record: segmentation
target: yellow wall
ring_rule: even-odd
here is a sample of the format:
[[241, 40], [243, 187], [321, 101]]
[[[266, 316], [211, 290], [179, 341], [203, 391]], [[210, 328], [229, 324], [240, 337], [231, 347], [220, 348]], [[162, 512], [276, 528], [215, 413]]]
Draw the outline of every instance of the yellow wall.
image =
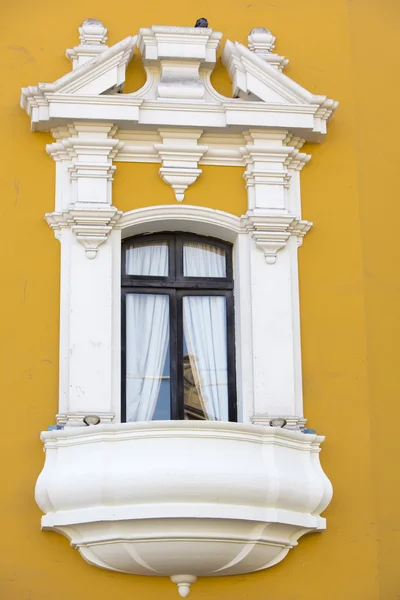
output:
[[[244, 43], [253, 26], [267, 26], [278, 36], [277, 51], [292, 59], [286, 73], [311, 91], [340, 100], [340, 106], [331, 123], [327, 139], [322, 146], [310, 145], [313, 159], [302, 175], [303, 215], [316, 223], [300, 251], [301, 308], [305, 410], [310, 426], [327, 435], [322, 454], [322, 465], [334, 484], [335, 496], [326, 512], [328, 531], [304, 538], [282, 563], [267, 571], [246, 576], [200, 580], [193, 589], [192, 600], [270, 600], [397, 600], [400, 596], [400, 579], [396, 562], [400, 540], [398, 471], [397, 467], [400, 387], [399, 368], [400, 245], [397, 240], [400, 215], [397, 185], [399, 125], [398, 110], [400, 59], [398, 44], [400, 9], [398, 0], [212, 0], [156, 2], [73, 0], [67, 2], [15, 0], [0, 7], [2, 88], [1, 93], [0, 197], [2, 254], [1, 333], [1, 398], [6, 409], [0, 438], [2, 462], [0, 600], [83, 600], [177, 598], [176, 588], [168, 580], [133, 577], [100, 570], [86, 564], [62, 536], [40, 532], [40, 512], [33, 499], [34, 484], [44, 462], [39, 432], [53, 422], [57, 410], [59, 263], [59, 247], [42, 216], [54, 206], [54, 163], [44, 152], [50, 136], [30, 133], [28, 118], [19, 107], [20, 87], [54, 80], [70, 69], [63, 50], [77, 43], [77, 26], [87, 17], [101, 18], [109, 29], [109, 44], [152, 24], [191, 25], [199, 16], [206, 16], [213, 28]], [[173, 202], [172, 190], [157, 177], [157, 165], [117, 165], [114, 204], [124, 210], [148, 204]], [[187, 193], [186, 203], [202, 204], [240, 214], [245, 210], [246, 198], [239, 168], [208, 168]], [[144, 77], [138, 64], [129, 68], [127, 92], [139, 87]], [[230, 93], [227, 77], [219, 65], [213, 82], [221, 92]]]

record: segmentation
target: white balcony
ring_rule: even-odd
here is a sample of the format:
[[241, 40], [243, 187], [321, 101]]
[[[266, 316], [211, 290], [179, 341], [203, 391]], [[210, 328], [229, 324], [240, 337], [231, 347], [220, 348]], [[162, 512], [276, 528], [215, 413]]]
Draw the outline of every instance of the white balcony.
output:
[[319, 516], [331, 500], [331, 485], [321, 468], [319, 458], [321, 436], [271, 427], [215, 422], [166, 421], [80, 427], [42, 433], [46, 454], [46, 462], [36, 486], [36, 501], [43, 511], [42, 528], [64, 533], [89, 563], [107, 569], [140, 575], [169, 576], [177, 584], [180, 595], [185, 597], [197, 576], [221, 576], [247, 573], [267, 568], [282, 560], [303, 534], [325, 529], [325, 519]]

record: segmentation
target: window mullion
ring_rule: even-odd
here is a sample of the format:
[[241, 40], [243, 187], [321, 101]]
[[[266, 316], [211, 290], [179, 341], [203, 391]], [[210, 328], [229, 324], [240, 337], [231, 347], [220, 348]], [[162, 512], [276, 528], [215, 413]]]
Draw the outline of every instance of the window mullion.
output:
[[178, 292], [176, 294], [177, 320], [177, 395], [176, 399], [177, 411], [177, 419], [181, 420], [184, 419], [184, 382], [183, 359], [183, 321], [182, 298], [182, 294]]
[[169, 295], [170, 301], [170, 409], [171, 419], [174, 420], [178, 419], [178, 406], [177, 402], [178, 394], [178, 348], [179, 344], [178, 339], [177, 312], [177, 307], [176, 290], [172, 290]]
[[237, 397], [236, 374], [235, 361], [236, 363], [235, 348], [235, 332], [234, 309], [234, 297], [232, 292], [226, 294], [226, 314], [227, 336], [227, 359], [228, 381], [228, 409], [229, 421], [237, 422]]

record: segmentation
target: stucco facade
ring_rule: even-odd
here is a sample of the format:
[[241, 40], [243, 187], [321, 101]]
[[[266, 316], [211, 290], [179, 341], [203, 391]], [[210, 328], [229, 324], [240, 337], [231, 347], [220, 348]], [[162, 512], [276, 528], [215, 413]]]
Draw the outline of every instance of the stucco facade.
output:
[[[3, 9], [2, 104], [1, 188], [4, 223], [2, 317], [2, 396], [6, 419], [2, 444], [3, 464], [2, 525], [4, 552], [0, 569], [0, 596], [6, 600], [29, 600], [103, 598], [159, 597], [176, 598], [176, 590], [167, 579], [125, 575], [88, 566], [60, 535], [40, 531], [40, 514], [33, 497], [34, 485], [44, 462], [39, 433], [53, 423], [57, 412], [60, 260], [59, 247], [42, 215], [54, 209], [55, 168], [44, 147], [53, 141], [49, 133], [30, 133], [28, 119], [19, 106], [20, 88], [41, 81], [54, 81], [70, 68], [62, 53], [75, 40], [77, 25], [90, 15], [102, 20], [109, 30], [109, 45], [151, 24], [190, 25], [199, 17], [206, 16], [214, 30], [245, 44], [250, 29], [265, 25], [277, 36], [277, 52], [291, 58], [285, 73], [313, 93], [323, 92], [341, 103], [330, 122], [327, 138], [322, 144], [305, 145], [313, 160], [301, 172], [303, 217], [315, 223], [299, 251], [304, 410], [309, 426], [326, 436], [320, 460], [334, 487], [334, 498], [324, 514], [328, 522], [327, 531], [304, 537], [281, 563], [262, 572], [226, 578], [198, 579], [191, 598], [273, 598], [277, 600], [325, 599], [330, 600], [395, 600], [400, 594], [397, 553], [399, 541], [399, 486], [397, 474], [398, 370], [398, 291], [400, 279], [396, 265], [399, 252], [396, 235], [399, 208], [396, 202], [398, 121], [396, 117], [399, 59], [397, 36], [400, 13], [395, 1], [279, 1], [272, 4], [231, 2], [119, 5], [85, 0], [54, 6], [46, 2], [33, 6], [18, 2]], [[202, 176], [185, 192], [185, 204], [222, 210], [237, 216], [246, 213], [247, 201], [241, 167], [202, 166]], [[113, 204], [121, 211], [171, 203], [171, 190], [158, 175], [159, 164], [118, 163], [113, 186]], [[139, 89], [146, 79], [137, 59], [128, 67], [125, 93]], [[227, 74], [219, 60], [211, 79], [216, 89], [228, 97], [232, 91]]]

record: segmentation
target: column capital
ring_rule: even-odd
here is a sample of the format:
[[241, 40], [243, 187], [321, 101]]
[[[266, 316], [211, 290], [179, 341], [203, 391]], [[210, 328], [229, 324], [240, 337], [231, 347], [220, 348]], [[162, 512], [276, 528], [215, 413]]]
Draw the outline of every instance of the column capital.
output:
[[48, 213], [44, 216], [47, 222], [53, 230], [57, 239], [62, 240], [62, 229], [69, 228], [76, 234], [78, 242], [83, 245], [86, 257], [90, 259], [96, 258], [99, 246], [106, 241], [113, 227], [117, 222], [123, 213], [113, 206], [108, 209], [95, 209], [91, 210], [73, 209], [63, 212], [58, 212]]
[[264, 212], [249, 211], [243, 218], [242, 216], [241, 224], [244, 228], [254, 240], [258, 248], [264, 252], [266, 262], [271, 265], [275, 263], [277, 258], [277, 253], [286, 246], [291, 235], [295, 236], [299, 239], [302, 239], [312, 226], [312, 223], [305, 220], [300, 219], [296, 216], [285, 211], [281, 211], [277, 214]]
[[53, 129], [52, 134], [56, 141], [46, 146], [46, 150], [56, 163], [57, 174], [56, 183], [56, 213], [65, 213], [72, 209], [87, 211], [100, 209], [113, 210], [112, 203], [112, 190], [111, 186], [115, 169], [113, 161], [124, 143], [114, 137], [118, 128], [111, 123], [102, 123], [94, 125], [89, 123], [76, 124]]
[[273, 131], [266, 133], [249, 130], [245, 135], [247, 144], [239, 149], [247, 166], [244, 175], [248, 192], [248, 204], [249, 210], [283, 210], [288, 209], [286, 191], [289, 187], [293, 173], [300, 170], [309, 162], [310, 158], [307, 154], [299, 152], [302, 142], [299, 138], [293, 139], [295, 145], [286, 145], [286, 142], [292, 139], [284, 132]]

